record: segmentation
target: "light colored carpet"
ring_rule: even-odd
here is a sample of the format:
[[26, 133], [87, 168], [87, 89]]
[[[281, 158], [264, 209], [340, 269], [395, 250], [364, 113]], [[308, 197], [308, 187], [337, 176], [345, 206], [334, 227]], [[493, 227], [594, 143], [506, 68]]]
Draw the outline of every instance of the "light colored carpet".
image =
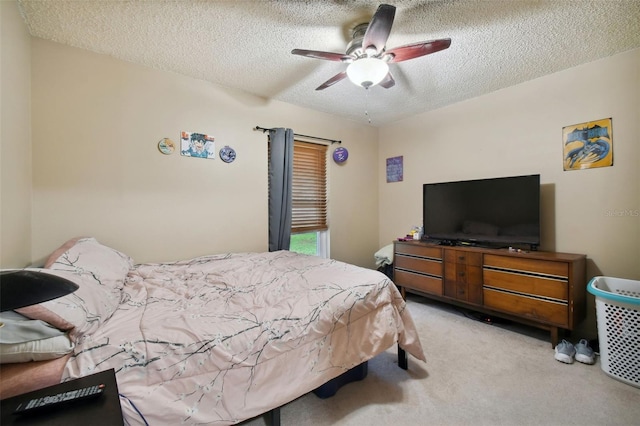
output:
[[[395, 346], [369, 362], [369, 374], [364, 380], [346, 385], [331, 398], [321, 399], [310, 393], [282, 407], [281, 422], [283, 426], [326, 425], [414, 425], [421, 424], [446, 425], [640, 425], [640, 389], [609, 377], [602, 370], [598, 361], [595, 365], [565, 364], [555, 361], [548, 332], [515, 324], [486, 324], [467, 317], [457, 308], [409, 294], [407, 303], [418, 329], [427, 359], [426, 364], [409, 357], [409, 370], [398, 368]], [[266, 418], [260, 417], [243, 423], [244, 426], [260, 426], [269, 424]], [[583, 336], [572, 336], [569, 340], [576, 341]]]

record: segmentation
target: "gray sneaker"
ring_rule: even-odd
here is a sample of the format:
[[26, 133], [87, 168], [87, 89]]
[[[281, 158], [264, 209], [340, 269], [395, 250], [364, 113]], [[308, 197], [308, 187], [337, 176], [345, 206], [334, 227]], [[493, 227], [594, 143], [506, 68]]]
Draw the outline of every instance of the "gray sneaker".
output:
[[589, 345], [588, 341], [585, 339], [581, 339], [575, 347], [576, 354], [575, 355], [575, 359], [581, 363], [590, 364], [595, 364], [595, 355], [593, 349]]
[[555, 353], [554, 358], [559, 361], [565, 363], [570, 364], [574, 362], [574, 357], [576, 353], [576, 349], [575, 349], [573, 344], [564, 339], [555, 347]]

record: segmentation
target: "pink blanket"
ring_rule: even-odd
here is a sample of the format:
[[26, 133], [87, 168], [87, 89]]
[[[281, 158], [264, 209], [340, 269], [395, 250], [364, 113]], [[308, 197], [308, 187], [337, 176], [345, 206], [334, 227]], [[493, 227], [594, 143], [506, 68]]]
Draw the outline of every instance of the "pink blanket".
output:
[[[74, 378], [111, 368], [115, 368], [120, 393], [132, 401], [149, 424], [233, 424], [258, 415], [291, 401], [398, 343], [417, 359], [425, 359], [412, 319], [401, 296], [393, 283], [379, 272], [336, 261], [282, 251], [282, 252], [217, 255], [170, 263], [136, 265], [129, 271], [122, 289], [122, 300], [111, 317], [77, 342], [73, 355], [67, 364], [63, 378]], [[141, 416], [123, 401], [123, 411], [128, 424], [141, 423]]]

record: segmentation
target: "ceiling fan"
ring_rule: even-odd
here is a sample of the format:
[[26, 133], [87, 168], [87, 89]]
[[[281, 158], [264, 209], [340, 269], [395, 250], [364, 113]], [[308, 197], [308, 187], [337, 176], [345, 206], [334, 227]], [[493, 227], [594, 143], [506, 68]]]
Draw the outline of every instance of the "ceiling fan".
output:
[[345, 54], [301, 49], [292, 49], [292, 54], [313, 58], [332, 61], [337, 61], [350, 64], [346, 70], [337, 74], [315, 89], [323, 90], [348, 77], [352, 82], [367, 89], [378, 84], [388, 89], [396, 84], [387, 64], [400, 62], [416, 58], [446, 49], [451, 45], [451, 39], [447, 38], [410, 44], [386, 50], [386, 44], [395, 16], [395, 6], [381, 3], [370, 22], [356, 26], [353, 31], [353, 39], [348, 45]]

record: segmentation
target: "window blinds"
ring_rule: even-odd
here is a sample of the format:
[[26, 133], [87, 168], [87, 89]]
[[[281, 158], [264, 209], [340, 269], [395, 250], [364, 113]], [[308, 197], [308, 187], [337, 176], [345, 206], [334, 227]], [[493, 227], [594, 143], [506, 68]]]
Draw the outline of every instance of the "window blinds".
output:
[[327, 197], [326, 160], [327, 146], [308, 142], [294, 141], [294, 153], [292, 187], [292, 222], [291, 233], [297, 233], [327, 230]]

